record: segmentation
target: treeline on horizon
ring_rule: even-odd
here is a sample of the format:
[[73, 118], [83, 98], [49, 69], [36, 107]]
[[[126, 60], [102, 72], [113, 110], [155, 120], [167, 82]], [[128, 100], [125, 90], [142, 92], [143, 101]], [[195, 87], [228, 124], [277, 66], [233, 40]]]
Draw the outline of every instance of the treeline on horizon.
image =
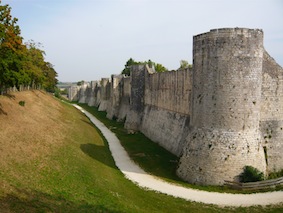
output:
[[0, 90], [1, 94], [9, 88], [14, 87], [18, 89], [22, 87], [29, 87], [35, 89], [44, 89], [49, 92], [54, 92], [57, 81], [57, 74], [52, 64], [44, 60], [45, 52], [40, 49], [40, 43], [35, 43], [34, 41], [30, 41], [24, 44], [21, 36], [21, 32], [20, 28], [17, 24], [18, 19], [11, 16], [11, 7], [8, 5], [2, 5], [1, 0], [0, 1]]
[[[130, 76], [130, 67], [133, 65], [143, 65], [147, 64], [150, 67], [154, 67], [155, 72], [165, 72], [169, 71], [168, 69], [161, 64], [159, 63], [154, 62], [149, 59], [148, 61], [135, 61], [135, 60], [131, 58], [126, 62], [125, 67], [122, 71], [121, 74], [123, 74], [127, 76]], [[188, 63], [189, 62], [185, 60], [181, 60], [180, 63], [180, 68], [179, 66], [178, 70], [183, 69], [192, 68], [192, 65]]]

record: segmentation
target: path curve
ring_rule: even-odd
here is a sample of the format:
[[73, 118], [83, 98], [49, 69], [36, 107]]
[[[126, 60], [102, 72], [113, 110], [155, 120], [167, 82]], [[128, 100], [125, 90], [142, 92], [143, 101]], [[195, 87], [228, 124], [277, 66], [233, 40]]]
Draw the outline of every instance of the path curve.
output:
[[176, 197], [182, 198], [186, 200], [191, 201], [200, 202], [208, 204], [215, 204], [221, 206], [232, 206], [236, 207], [241, 206], [248, 206], [259, 205], [263, 206], [267, 205], [283, 203], [283, 191], [278, 191], [262, 193], [246, 194], [234, 194], [226, 193], [210, 192], [187, 188], [170, 183], [164, 181], [153, 176], [148, 174], [132, 161], [129, 156], [120, 143], [120, 142], [114, 133], [109, 130], [104, 124], [97, 119], [91, 114], [79, 106], [77, 105], [73, 105], [78, 109], [86, 115], [90, 120], [102, 133], [108, 142], [110, 150], [114, 159], [116, 166], [121, 170], [125, 177], [135, 183], [139, 186], [148, 190], [158, 191], [159, 192]]

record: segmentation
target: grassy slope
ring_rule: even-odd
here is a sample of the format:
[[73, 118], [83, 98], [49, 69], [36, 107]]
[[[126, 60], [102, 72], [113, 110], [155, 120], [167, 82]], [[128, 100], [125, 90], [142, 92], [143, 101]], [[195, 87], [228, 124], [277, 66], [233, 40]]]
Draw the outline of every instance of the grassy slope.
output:
[[[8, 97], [0, 96], [0, 212], [189, 212], [225, 212], [229, 211], [262, 212], [262, 208], [221, 209], [213, 206], [189, 202], [149, 191], [142, 190], [126, 179], [116, 167], [109, 151], [107, 144], [86, 117], [69, 105], [65, 104], [42, 92], [41, 91], [16, 93]], [[263, 210], [270, 211], [280, 211], [280, 207]], [[21, 107], [18, 103], [21, 99], [25, 101], [25, 106]]]

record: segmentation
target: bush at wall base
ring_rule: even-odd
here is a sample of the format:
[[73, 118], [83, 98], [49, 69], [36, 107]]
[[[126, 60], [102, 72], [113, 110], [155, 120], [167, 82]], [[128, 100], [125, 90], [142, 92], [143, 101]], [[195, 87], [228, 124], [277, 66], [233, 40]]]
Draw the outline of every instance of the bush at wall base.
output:
[[264, 174], [258, 170], [258, 169], [251, 166], [245, 166], [244, 169], [243, 173], [241, 173], [240, 178], [240, 182], [246, 183], [247, 182], [254, 182], [264, 180]]

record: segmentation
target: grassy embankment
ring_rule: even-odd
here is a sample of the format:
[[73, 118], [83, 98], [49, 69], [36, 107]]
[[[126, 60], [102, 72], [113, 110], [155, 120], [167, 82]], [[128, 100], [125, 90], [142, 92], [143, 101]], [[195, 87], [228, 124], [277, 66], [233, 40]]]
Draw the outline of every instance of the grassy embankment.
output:
[[[211, 205], [189, 202], [153, 192], [141, 189], [123, 177], [122, 173], [117, 169], [109, 151], [107, 143], [102, 139], [99, 133], [84, 115], [69, 105], [63, 103], [40, 91], [16, 93], [9, 96], [0, 96], [0, 208], [1, 212], [228, 212], [240, 211], [245, 212], [259, 212], [266, 211], [273, 212], [282, 210], [282, 206], [271, 208], [254, 207], [250, 208], [219, 208]], [[19, 105], [19, 101], [24, 101], [24, 106]]]

